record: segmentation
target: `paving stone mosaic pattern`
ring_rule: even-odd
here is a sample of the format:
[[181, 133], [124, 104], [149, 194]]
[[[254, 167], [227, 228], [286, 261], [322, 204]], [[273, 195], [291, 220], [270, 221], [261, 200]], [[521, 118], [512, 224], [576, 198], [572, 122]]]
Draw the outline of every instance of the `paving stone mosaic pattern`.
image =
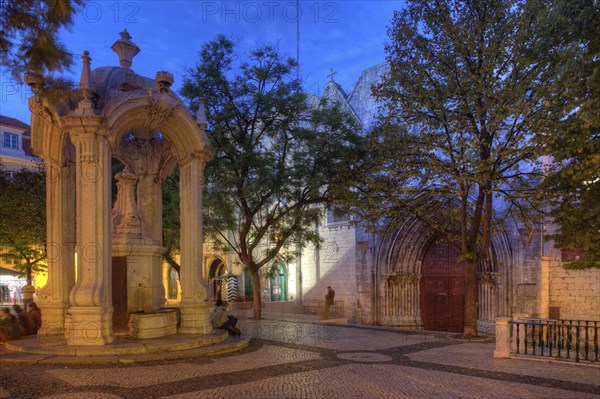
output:
[[266, 320], [261, 321], [241, 320], [242, 336], [253, 337], [249, 348], [239, 353], [203, 358], [196, 358], [139, 364], [90, 365], [74, 364], [57, 365], [0, 362], [0, 398], [218, 398], [520, 398], [600, 398], [600, 368], [586, 367], [511, 359], [492, 359], [493, 342], [465, 343], [451, 340], [439, 335], [412, 331], [390, 331], [297, 322]]

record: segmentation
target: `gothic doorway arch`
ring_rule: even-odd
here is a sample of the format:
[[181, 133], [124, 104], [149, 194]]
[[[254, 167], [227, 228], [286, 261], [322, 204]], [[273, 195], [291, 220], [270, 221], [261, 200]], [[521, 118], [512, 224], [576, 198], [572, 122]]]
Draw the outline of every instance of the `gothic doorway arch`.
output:
[[223, 281], [220, 277], [226, 274], [227, 269], [222, 259], [218, 258], [213, 260], [210, 266], [209, 271], [209, 278], [212, 282], [213, 294], [213, 302], [219, 299], [223, 299], [221, 295], [223, 290]]
[[421, 303], [423, 327], [427, 330], [455, 332], [462, 332], [464, 327], [465, 268], [462, 262], [459, 262], [459, 251], [445, 243], [434, 241], [427, 250], [424, 256], [422, 264], [421, 293]]

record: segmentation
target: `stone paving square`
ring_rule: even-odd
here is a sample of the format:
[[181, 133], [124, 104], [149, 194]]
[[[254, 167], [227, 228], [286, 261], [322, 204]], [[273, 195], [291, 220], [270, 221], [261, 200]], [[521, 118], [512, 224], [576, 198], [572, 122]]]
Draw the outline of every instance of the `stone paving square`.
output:
[[435, 333], [324, 324], [290, 320], [282, 321], [270, 319], [255, 321], [241, 319], [242, 339], [252, 338], [250, 347], [239, 352], [200, 358], [185, 356], [175, 360], [128, 364], [83, 364], [81, 358], [73, 357], [69, 364], [50, 364], [39, 361], [15, 363], [8, 360], [0, 361], [0, 398], [26, 398], [71, 399], [88, 398], [111, 399], [168, 398], [325, 398], [329, 399], [346, 398], [496, 398], [500, 399], [539, 398], [600, 398], [600, 368], [516, 359], [492, 359], [494, 342], [461, 342]]

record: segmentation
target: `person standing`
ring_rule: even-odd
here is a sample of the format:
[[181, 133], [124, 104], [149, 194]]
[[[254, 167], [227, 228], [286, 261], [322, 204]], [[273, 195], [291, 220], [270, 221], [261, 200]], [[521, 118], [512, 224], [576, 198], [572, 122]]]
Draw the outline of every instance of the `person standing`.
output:
[[37, 306], [35, 302], [29, 302], [27, 305], [27, 310], [34, 320], [36, 334], [39, 329], [40, 329], [42, 324], [41, 313], [41, 309]]
[[332, 286], [327, 286], [327, 292], [325, 296], [325, 308], [323, 317], [324, 321], [329, 319], [330, 308], [334, 303], [335, 291], [330, 287]]
[[21, 290], [23, 294], [23, 303], [26, 308], [28, 304], [33, 301], [33, 296], [36, 290], [34, 286], [29, 284], [22, 286]]

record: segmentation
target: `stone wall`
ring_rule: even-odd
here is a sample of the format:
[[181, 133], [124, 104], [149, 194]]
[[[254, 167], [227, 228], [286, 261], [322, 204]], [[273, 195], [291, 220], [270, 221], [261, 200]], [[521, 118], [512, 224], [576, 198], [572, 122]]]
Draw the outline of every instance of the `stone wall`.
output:
[[348, 96], [348, 102], [367, 130], [372, 124], [377, 114], [377, 109], [378, 105], [375, 99], [372, 95], [372, 86], [381, 82], [383, 78], [389, 71], [389, 67], [387, 63], [382, 63], [366, 69], [362, 72], [353, 89]]
[[510, 314], [525, 314], [531, 317], [540, 317], [541, 299], [541, 263], [542, 247], [541, 249], [542, 238], [539, 232], [535, 231], [514, 228], [510, 237], [513, 256], [512, 265], [510, 265], [511, 284], [510, 295]]
[[551, 308], [559, 308], [558, 310], [560, 319], [567, 320], [595, 320], [600, 321], [600, 269], [576, 270], [570, 270], [564, 269], [563, 264], [560, 260], [560, 250], [553, 250], [549, 259], [549, 299], [550, 317], [555, 316], [556, 309]]
[[304, 301], [324, 300], [327, 286], [331, 286], [336, 292], [335, 301], [344, 301], [344, 315], [352, 318], [356, 299], [356, 285], [355, 228], [349, 222], [333, 223], [329, 224], [325, 222], [323, 226], [319, 226], [319, 233], [324, 241], [318, 249], [312, 246], [303, 250], [301, 259], [302, 275], [302, 296]]

